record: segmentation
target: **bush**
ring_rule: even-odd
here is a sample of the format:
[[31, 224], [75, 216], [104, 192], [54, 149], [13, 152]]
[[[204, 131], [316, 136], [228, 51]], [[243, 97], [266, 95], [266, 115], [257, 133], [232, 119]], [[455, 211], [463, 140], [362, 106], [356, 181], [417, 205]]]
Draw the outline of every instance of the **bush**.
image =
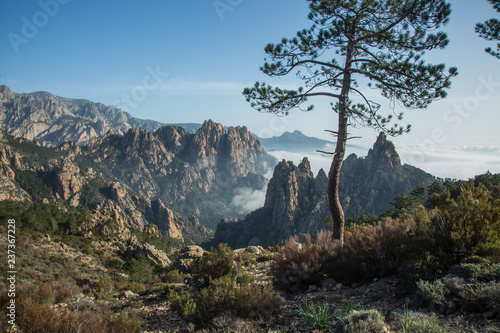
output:
[[445, 295], [444, 285], [441, 280], [437, 280], [433, 282], [423, 281], [425, 280], [420, 280], [417, 284], [418, 291], [418, 295], [421, 301], [424, 305], [428, 306], [433, 309], [438, 307], [443, 304], [443, 300]]
[[[53, 307], [53, 303], [62, 297], [61, 295], [66, 295], [66, 291], [62, 292], [55, 290], [52, 292], [48, 290], [48, 285], [36, 284], [26, 284], [19, 287], [16, 297], [16, 323], [19, 329], [24, 333], [41, 333], [64, 332], [95, 333], [110, 333], [114, 332], [129, 333], [138, 332], [140, 325], [139, 319], [131, 317], [124, 311], [119, 314], [115, 314], [106, 308], [80, 311], [76, 313], [69, 311], [68, 309], [58, 310]], [[3, 293], [1, 299], [1, 308], [5, 310], [6, 306], [4, 302], [8, 299]], [[66, 286], [61, 286], [62, 291]]]
[[149, 281], [153, 275], [153, 271], [154, 267], [150, 260], [147, 259], [143, 254], [139, 254], [125, 263], [124, 267], [127, 272], [135, 282], [140, 283], [145, 283]]
[[476, 280], [486, 282], [492, 281], [496, 281], [500, 280], [500, 264], [491, 264], [487, 259], [475, 256], [471, 258], [460, 264], [452, 267], [449, 272], [456, 275], [464, 278], [470, 281]]
[[271, 273], [273, 280], [275, 286], [284, 290], [295, 291], [301, 289], [305, 289], [308, 285], [316, 283], [321, 279], [322, 272], [326, 264], [335, 258], [337, 252], [340, 248], [339, 242], [333, 240], [330, 232], [323, 231], [318, 233], [316, 245], [311, 243], [311, 237], [308, 235], [304, 235], [305, 241], [304, 245], [298, 242], [298, 237], [292, 237], [286, 241], [284, 246], [280, 248], [278, 252], [275, 256], [275, 260], [271, 265]]
[[402, 333], [447, 333], [447, 330], [439, 324], [437, 316], [433, 314], [429, 316], [423, 314], [419, 314], [406, 310], [403, 317], [397, 323], [400, 328]]
[[343, 333], [357, 333], [361, 332], [366, 333], [382, 333], [386, 331], [385, 323], [384, 320], [379, 312], [375, 310], [366, 310], [362, 311], [353, 311], [346, 317], [340, 321], [336, 331]]
[[202, 286], [207, 286], [210, 280], [214, 280], [226, 275], [227, 275], [233, 271], [234, 255], [234, 251], [226, 244], [220, 243], [217, 250], [213, 249], [204, 253], [202, 257], [196, 259], [191, 266], [190, 269], [197, 285]]
[[345, 242], [342, 248], [338, 241], [333, 240], [329, 232], [318, 232], [317, 243], [312, 245], [309, 236], [305, 235], [305, 244], [299, 244], [297, 238], [290, 238], [275, 257], [275, 261], [271, 266], [271, 272], [276, 286], [282, 289], [293, 291], [303, 288], [311, 284], [316, 284], [326, 275], [342, 283], [360, 282], [382, 277], [395, 273], [399, 263], [408, 261], [414, 253], [406, 250], [411, 233], [417, 225], [415, 218], [403, 221], [388, 218], [374, 225], [355, 226], [345, 233]]
[[180, 294], [173, 291], [170, 292], [170, 300], [173, 308], [184, 319], [198, 324], [205, 325], [214, 318], [221, 315], [225, 315], [251, 319], [270, 319], [278, 313], [280, 305], [279, 296], [274, 292], [270, 286], [264, 286], [253, 284], [239, 284], [235, 278], [231, 278], [227, 276], [224, 276], [214, 280], [210, 280], [209, 285], [205, 288], [196, 293], [191, 297], [183, 289]]
[[113, 297], [117, 290], [114, 282], [108, 279], [103, 279], [96, 284], [93, 289], [95, 297], [99, 299], [107, 299]]
[[175, 269], [167, 273], [164, 278], [165, 282], [172, 283], [183, 283], [186, 276], [186, 274], [179, 271], [180, 270]]
[[452, 199], [449, 190], [440, 195], [434, 194], [432, 198], [437, 207], [437, 211], [432, 220], [434, 227], [436, 244], [439, 248], [442, 260], [451, 264], [460, 262], [465, 258], [475, 255], [497, 255], [500, 250], [500, 200], [494, 201], [484, 185], [474, 186], [475, 182], [471, 181], [462, 186], [460, 194], [456, 200]]
[[500, 315], [500, 282], [490, 282], [488, 283], [479, 283], [474, 286], [469, 288], [465, 291], [463, 295], [465, 300], [466, 308], [469, 311], [482, 313], [487, 312], [493, 312], [493, 316], [499, 319]]
[[345, 283], [368, 281], [374, 278], [378, 278], [396, 273], [399, 263], [408, 261], [414, 253], [405, 253], [408, 243], [408, 239], [418, 223], [413, 219], [408, 219], [403, 221], [387, 218], [374, 225], [357, 226], [352, 228], [345, 233], [345, 242], [343, 248], [338, 250], [338, 255], [333, 258], [328, 264], [325, 270], [326, 274], [338, 281]]
[[185, 290], [181, 290], [181, 293], [179, 294], [172, 289], [169, 294], [170, 304], [171, 302], [171, 308], [179, 314], [179, 316], [186, 320], [190, 320], [195, 314], [196, 307], [196, 303], [190, 298]]

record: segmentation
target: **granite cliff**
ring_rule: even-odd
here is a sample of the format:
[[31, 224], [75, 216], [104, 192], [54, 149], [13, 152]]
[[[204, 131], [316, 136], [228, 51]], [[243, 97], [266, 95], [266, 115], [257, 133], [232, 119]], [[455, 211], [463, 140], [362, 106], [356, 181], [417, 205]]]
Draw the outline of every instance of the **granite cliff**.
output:
[[[267, 189], [265, 206], [251, 213], [239, 222], [221, 221], [218, 226], [211, 246], [223, 242], [235, 248], [244, 247], [248, 245], [272, 245], [280, 243], [292, 235], [307, 233], [314, 235], [320, 230], [327, 228], [323, 223], [330, 214], [327, 197], [328, 180], [324, 171], [320, 170], [314, 178], [306, 158], [296, 167], [292, 162], [282, 161], [276, 167]], [[341, 175], [340, 196], [347, 217], [356, 218], [363, 214], [380, 214], [389, 208], [391, 199], [402, 193], [409, 194], [416, 185], [429, 186], [436, 178], [417, 168], [402, 164], [393, 144], [381, 133], [376, 142], [365, 158], [359, 158], [352, 153], [344, 162]]]

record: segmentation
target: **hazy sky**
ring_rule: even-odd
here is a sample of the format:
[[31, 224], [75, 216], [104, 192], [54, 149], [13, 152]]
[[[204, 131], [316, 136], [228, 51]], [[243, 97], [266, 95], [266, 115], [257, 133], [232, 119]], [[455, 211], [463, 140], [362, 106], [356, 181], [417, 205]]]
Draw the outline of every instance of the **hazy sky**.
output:
[[[265, 56], [263, 49], [268, 42], [280, 42], [282, 37], [293, 37], [297, 30], [309, 27], [307, 2], [303, 0], [152, 0], [145, 1], [113, 0], [0, 0], [0, 83], [8, 86], [15, 92], [47, 91], [63, 97], [83, 98], [109, 105], [114, 104], [136, 117], [152, 119], [167, 123], [200, 122], [209, 118], [227, 125], [245, 125], [257, 135], [268, 137], [297, 129], [308, 135], [329, 139], [324, 129], [336, 129], [336, 118], [325, 99], [317, 101], [315, 110], [309, 113], [296, 112], [286, 119], [259, 113], [251, 108], [242, 95], [242, 90], [257, 81], [289, 87], [297, 83], [295, 77], [276, 79], [267, 78], [259, 70]], [[484, 48], [492, 44], [479, 38], [474, 32], [474, 23], [499, 16], [486, 0], [453, 0], [451, 22], [445, 29], [451, 42], [445, 50], [429, 53], [427, 59], [432, 63], [442, 63], [458, 67], [460, 75], [454, 80], [447, 99], [434, 103], [428, 110], [405, 111], [405, 123], [413, 124], [412, 133], [392, 139], [405, 162], [415, 165], [441, 177], [466, 178], [485, 171], [500, 172], [500, 115], [498, 111], [500, 100], [500, 61], [484, 53]], [[370, 148], [378, 133], [366, 129], [352, 129], [353, 134], [362, 136], [355, 144]]]

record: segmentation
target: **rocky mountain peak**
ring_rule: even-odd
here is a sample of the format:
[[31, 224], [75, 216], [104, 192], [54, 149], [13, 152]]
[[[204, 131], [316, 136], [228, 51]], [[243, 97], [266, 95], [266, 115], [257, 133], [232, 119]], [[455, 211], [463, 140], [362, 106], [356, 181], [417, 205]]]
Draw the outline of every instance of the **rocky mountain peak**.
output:
[[175, 126], [166, 126], [162, 127], [154, 133], [162, 140], [164, 144], [167, 149], [175, 154], [178, 154], [184, 150], [187, 146], [190, 140], [190, 134], [183, 127]]
[[298, 166], [298, 169], [303, 173], [311, 176], [312, 178], [312, 173], [310, 163], [307, 157], [304, 157], [302, 161]]
[[0, 85], [0, 101], [4, 102], [3, 101], [12, 99], [14, 96], [10, 88], [4, 85]]
[[371, 165], [372, 168], [391, 170], [398, 168], [402, 166], [401, 161], [399, 155], [396, 150], [394, 144], [390, 141], [388, 141], [386, 135], [382, 131], [379, 135], [372, 149], [370, 149], [366, 158], [367, 162]]
[[209, 150], [211, 149], [216, 150], [219, 148], [222, 136], [226, 134], [226, 133], [222, 124], [213, 122], [212, 120], [205, 120], [202, 126], [196, 133], [194, 139], [195, 143], [199, 143]]
[[[324, 227], [321, 223], [329, 214], [326, 204], [326, 189], [328, 180], [323, 170], [320, 170], [315, 180], [311, 171], [309, 160], [305, 157], [297, 167], [292, 161], [283, 160], [275, 167], [273, 175], [268, 185], [264, 207], [252, 212], [242, 222], [221, 222], [218, 226], [214, 237], [215, 243], [224, 242], [235, 248], [258, 244], [263, 245], [269, 245], [286, 239], [291, 235], [315, 231]], [[321, 201], [315, 203], [312, 198]]]

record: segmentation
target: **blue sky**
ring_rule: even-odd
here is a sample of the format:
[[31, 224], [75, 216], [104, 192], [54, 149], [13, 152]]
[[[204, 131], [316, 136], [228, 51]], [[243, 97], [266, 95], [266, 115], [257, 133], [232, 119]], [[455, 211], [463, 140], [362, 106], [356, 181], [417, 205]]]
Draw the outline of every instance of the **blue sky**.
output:
[[[292, 86], [297, 84], [295, 78], [270, 79], [258, 71], [265, 56], [263, 49], [268, 42], [280, 42], [282, 37], [292, 37], [300, 29], [309, 27], [307, 2], [303, 0], [160, 0], [135, 1], [123, 0], [0, 0], [0, 83], [8, 86], [15, 92], [47, 91], [63, 97], [83, 98], [109, 105], [114, 103], [136, 117], [152, 119], [167, 123], [200, 122], [209, 118], [227, 125], [245, 125], [254, 133], [266, 137], [297, 129], [308, 135], [329, 139], [324, 130], [336, 128], [336, 118], [325, 100], [317, 101], [315, 110], [310, 113], [295, 112], [287, 119], [260, 113], [250, 108], [241, 93], [244, 87], [251, 86], [256, 81], [264, 81], [273, 85]], [[451, 22], [445, 29], [451, 41], [446, 50], [430, 53], [427, 59], [434, 64], [444, 62], [449, 66], [457, 66], [460, 74], [453, 82], [448, 98], [433, 104], [428, 110], [406, 111], [404, 122], [413, 124], [412, 133], [393, 139], [404, 162], [416, 165], [441, 177], [466, 178], [485, 171], [500, 172], [500, 143], [498, 106], [500, 102], [500, 61], [484, 53], [484, 48], [490, 44], [474, 34], [474, 23], [498, 16], [486, 0], [467, 1], [453, 0]], [[378, 134], [368, 129], [353, 129], [353, 134], [363, 136], [356, 144], [369, 148]]]

